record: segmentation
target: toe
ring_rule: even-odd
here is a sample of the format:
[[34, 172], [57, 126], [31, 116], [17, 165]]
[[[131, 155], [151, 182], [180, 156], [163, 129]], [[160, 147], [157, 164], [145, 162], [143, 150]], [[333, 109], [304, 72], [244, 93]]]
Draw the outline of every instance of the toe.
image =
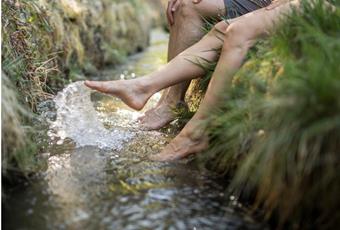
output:
[[142, 123], [141, 128], [142, 130], [147, 131], [157, 130], [163, 127], [158, 125], [143, 124]]
[[92, 89], [98, 90], [101, 91], [102, 86], [102, 82], [92, 81], [85, 81], [85, 82], [84, 84], [88, 87]]
[[175, 139], [169, 144], [158, 154], [150, 156], [150, 159], [154, 161], [173, 161], [181, 159], [193, 154], [199, 153], [207, 148], [209, 142], [207, 138], [202, 138], [201, 140], [197, 141], [193, 141], [188, 138], [181, 138], [176, 137], [179, 139]]
[[139, 122], [143, 122], [146, 116], [144, 113], [143, 115], [138, 117], [137, 120]]
[[173, 141], [167, 145], [161, 152], [155, 155], [150, 156], [150, 159], [154, 161], [172, 161], [176, 160], [176, 151], [173, 146], [173, 142], [175, 141]]
[[171, 154], [161, 152], [161, 153], [150, 156], [149, 159], [153, 161], [164, 162], [169, 162], [174, 161], [179, 159], [181, 158], [176, 156], [176, 155], [169, 153]]

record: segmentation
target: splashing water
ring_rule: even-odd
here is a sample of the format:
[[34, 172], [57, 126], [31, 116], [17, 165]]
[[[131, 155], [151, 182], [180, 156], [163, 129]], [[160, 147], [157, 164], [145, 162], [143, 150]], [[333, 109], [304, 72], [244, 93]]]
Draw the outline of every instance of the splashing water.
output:
[[[236, 230], [241, 229], [269, 229], [254, 222], [247, 214], [236, 198], [226, 196], [226, 187], [220, 183], [220, 177], [203, 169], [199, 169], [193, 164], [183, 162], [171, 163], [154, 162], [147, 160], [150, 155], [161, 151], [172, 137], [172, 133], [168, 134], [155, 131], [141, 131], [139, 125], [133, 122], [142, 113], [131, 110], [118, 99], [98, 94], [91, 94], [91, 90], [85, 87], [81, 81], [68, 86], [54, 98], [54, 102], [48, 101], [40, 106], [43, 119], [53, 119], [50, 125], [50, 135], [54, 140], [42, 155], [47, 161], [46, 172], [45, 168], [25, 186], [19, 186], [7, 193], [3, 208], [5, 214], [4, 229], [34, 229], [38, 230], [71, 229], [192, 229]], [[153, 31], [151, 39], [152, 46], [142, 53], [129, 58], [125, 66], [100, 71], [98, 80], [111, 80], [122, 72], [125, 76], [131, 73], [141, 76], [155, 70], [166, 62], [167, 35], [162, 31]], [[155, 106], [160, 96], [150, 100], [147, 109]], [[78, 147], [70, 146], [65, 138], [71, 138]], [[55, 117], [55, 105], [58, 111]], [[54, 145], [58, 141], [60, 145]]]
[[106, 129], [98, 117], [98, 115], [91, 101], [91, 90], [85, 86], [83, 80], [69, 85], [62, 91], [58, 93], [54, 100], [57, 111], [57, 117], [55, 121], [51, 122], [50, 129], [48, 133], [52, 140], [59, 139], [57, 144], [62, 144], [66, 138], [72, 139], [75, 143], [77, 147], [90, 146], [96, 146], [102, 149], [112, 149], [119, 150], [123, 147], [123, 143], [131, 140], [134, 135], [134, 133], [116, 128], [113, 130]]

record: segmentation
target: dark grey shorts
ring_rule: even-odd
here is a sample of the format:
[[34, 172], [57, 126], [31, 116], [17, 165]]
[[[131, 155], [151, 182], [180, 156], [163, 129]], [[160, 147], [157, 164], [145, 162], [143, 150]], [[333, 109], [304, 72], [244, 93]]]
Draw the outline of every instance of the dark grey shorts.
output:
[[225, 5], [227, 14], [227, 18], [235, 18], [261, 8], [268, 6], [272, 1], [273, 0], [224, 0]]

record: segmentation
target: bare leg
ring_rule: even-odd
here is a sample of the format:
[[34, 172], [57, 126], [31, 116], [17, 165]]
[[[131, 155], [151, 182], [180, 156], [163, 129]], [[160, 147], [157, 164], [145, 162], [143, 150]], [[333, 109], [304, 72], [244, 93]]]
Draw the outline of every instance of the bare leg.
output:
[[[203, 27], [203, 17], [216, 17], [220, 15], [225, 15], [224, 0], [215, 0], [203, 1], [198, 4], [193, 4], [191, 0], [182, 0], [179, 10], [175, 12], [175, 23], [170, 28], [170, 37], [168, 51], [168, 61], [169, 61], [202, 38], [204, 34]], [[175, 114], [173, 113], [173, 109], [180, 104], [185, 104], [184, 97], [190, 83], [190, 80], [166, 89], [156, 107], [148, 111], [139, 119], [143, 128], [147, 130], [151, 130], [158, 129], [175, 119]]]
[[195, 115], [174, 140], [159, 154], [152, 157], [155, 160], [173, 160], [185, 157], [190, 154], [204, 150], [208, 144], [208, 139], [205, 133], [205, 125], [204, 121], [210, 112], [219, 101], [221, 93], [230, 87], [232, 78], [236, 70], [239, 69], [248, 50], [254, 43], [257, 38], [268, 35], [269, 31], [273, 29], [274, 25], [279, 22], [285, 14], [291, 13], [291, 5], [298, 5], [299, 1], [295, 0], [288, 3], [279, 4], [274, 7], [269, 7], [265, 9], [261, 9], [243, 16], [228, 27], [225, 36], [224, 43], [219, 61], [210, 83], [208, 89], [199, 109]]
[[159, 70], [140, 78], [129, 80], [107, 81], [103, 81], [99, 82], [95, 81], [86, 81], [85, 84], [92, 89], [118, 97], [125, 103], [132, 108], [138, 110], [142, 109], [149, 98], [155, 93], [163, 89], [191, 79], [204, 76], [205, 72], [202, 68], [191, 62], [202, 60], [216, 61], [218, 57], [216, 50], [220, 50], [223, 44], [224, 33], [229, 25], [223, 21], [216, 24], [212, 30], [208, 34], [203, 37], [203, 39], [177, 56]]

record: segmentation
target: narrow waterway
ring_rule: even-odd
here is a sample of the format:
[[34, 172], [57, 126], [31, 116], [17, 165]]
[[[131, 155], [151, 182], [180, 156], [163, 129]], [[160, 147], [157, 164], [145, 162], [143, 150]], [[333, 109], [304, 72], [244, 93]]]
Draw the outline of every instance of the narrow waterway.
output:
[[[188, 159], [174, 163], [162, 163], [149, 161], [147, 156], [158, 152], [173, 136], [172, 132], [140, 131], [135, 120], [142, 113], [133, 111], [116, 99], [95, 93], [84, 87], [81, 81], [68, 86], [55, 97], [54, 102], [56, 109], [55, 117], [50, 121], [50, 145], [47, 152], [41, 154], [49, 161], [47, 167], [35, 178], [30, 183], [12, 190], [6, 200], [5, 208], [6, 216], [2, 223], [5, 229], [98, 229], [215, 229], [263, 229], [262, 225], [256, 224], [246, 213], [241, 205], [232, 197], [226, 197], [225, 188], [213, 173], [196, 168]], [[143, 52], [129, 58], [127, 63], [118, 68], [102, 70], [94, 79], [127, 79], [141, 76], [160, 67], [166, 62], [167, 34], [160, 30], [153, 30], [151, 38], [151, 46]], [[146, 108], [152, 107], [161, 95], [157, 94], [150, 100]]]

